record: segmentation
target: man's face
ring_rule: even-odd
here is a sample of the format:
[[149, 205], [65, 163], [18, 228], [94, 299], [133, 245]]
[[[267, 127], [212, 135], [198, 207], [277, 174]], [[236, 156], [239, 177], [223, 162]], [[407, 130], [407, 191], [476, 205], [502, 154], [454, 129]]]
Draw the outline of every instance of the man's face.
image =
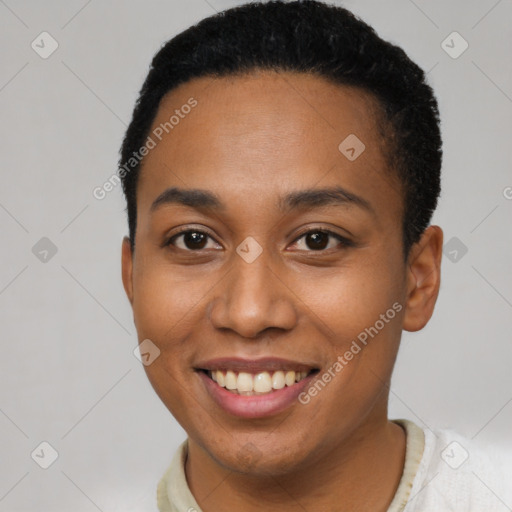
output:
[[[357, 88], [341, 87], [304, 74], [262, 72], [242, 77], [196, 79], [182, 85], [164, 97], [151, 130], [164, 123], [192, 97], [198, 104], [173, 127], [144, 159], [137, 191], [136, 253], [130, 255], [128, 242], [124, 242], [124, 281], [133, 309], [139, 340], [149, 339], [160, 349], [160, 356], [145, 369], [155, 391], [191, 438], [221, 465], [229, 469], [271, 472], [290, 471], [327, 454], [341, 443], [369, 432], [387, 417], [387, 389], [401, 336], [406, 294], [406, 268], [402, 256], [402, 198], [399, 186], [387, 169], [377, 126], [375, 100]], [[266, 370], [279, 387], [282, 373], [295, 368], [310, 373], [302, 382], [257, 396], [245, 396], [222, 389], [202, 370], [246, 371], [265, 388], [269, 377], [254, 377]], [[181, 191], [200, 190], [215, 196], [219, 204], [192, 201], [162, 200], [152, 208], [152, 204], [164, 191], [175, 187]], [[332, 189], [343, 189], [348, 196], [301, 196], [300, 191]], [[331, 368], [331, 380], [312, 396], [298, 400]], [[339, 150], [339, 145], [353, 133], [365, 146], [352, 137]], [[261, 358], [281, 358], [274, 364]], [[333, 365], [343, 357], [342, 369]], [[386, 313], [395, 304], [395, 315]], [[352, 348], [353, 358], [343, 356]]]

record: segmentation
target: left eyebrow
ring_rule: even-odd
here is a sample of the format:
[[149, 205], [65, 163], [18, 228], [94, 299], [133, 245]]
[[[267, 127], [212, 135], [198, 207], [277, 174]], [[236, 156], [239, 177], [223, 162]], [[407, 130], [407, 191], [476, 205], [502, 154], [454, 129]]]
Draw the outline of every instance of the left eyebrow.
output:
[[279, 200], [279, 206], [282, 211], [287, 211], [304, 208], [312, 208], [333, 205], [352, 205], [365, 210], [375, 216], [375, 211], [369, 201], [341, 187], [340, 186], [318, 189], [307, 189], [293, 192], [284, 197]]

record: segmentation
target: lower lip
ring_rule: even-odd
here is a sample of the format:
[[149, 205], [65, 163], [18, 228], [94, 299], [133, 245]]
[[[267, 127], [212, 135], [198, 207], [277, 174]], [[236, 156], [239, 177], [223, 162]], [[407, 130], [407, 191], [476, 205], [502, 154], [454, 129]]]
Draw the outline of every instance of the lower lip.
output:
[[298, 397], [311, 380], [316, 374], [315, 372], [291, 386], [286, 386], [279, 390], [275, 390], [267, 394], [247, 396], [233, 393], [220, 386], [215, 382], [203, 371], [197, 371], [210, 395], [217, 404], [227, 412], [235, 416], [246, 418], [259, 418], [274, 415], [283, 411], [293, 404], [294, 402], [298, 402]]

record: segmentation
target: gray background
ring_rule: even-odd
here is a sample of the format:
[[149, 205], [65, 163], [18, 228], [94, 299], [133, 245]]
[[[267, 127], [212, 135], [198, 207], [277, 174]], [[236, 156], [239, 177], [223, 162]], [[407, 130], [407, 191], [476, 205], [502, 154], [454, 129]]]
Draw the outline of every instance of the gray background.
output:
[[[120, 243], [127, 229], [120, 186], [99, 201], [91, 193], [115, 172], [121, 139], [152, 56], [163, 42], [205, 16], [244, 2], [221, 0], [156, 1], [26, 1], [0, 0], [0, 91], [2, 151], [0, 201], [1, 256], [0, 275], [0, 314], [2, 333], [0, 368], [0, 511], [155, 511], [156, 484], [185, 434], [150, 387], [140, 362], [132, 355], [137, 342], [130, 306], [124, 294], [120, 274]], [[511, 445], [512, 403], [512, 357], [511, 196], [512, 74], [510, 60], [512, 2], [505, 0], [458, 1], [361, 0], [342, 3], [372, 25], [381, 36], [398, 44], [426, 71], [439, 99], [444, 141], [443, 194], [433, 222], [443, 227], [446, 241], [456, 237], [444, 256], [441, 292], [433, 319], [422, 332], [405, 334], [392, 385], [390, 417], [407, 417], [428, 428], [451, 427], [470, 438]], [[43, 30], [49, 32], [60, 46], [48, 59], [42, 59], [30, 46]], [[48, 469], [42, 469], [30, 456], [43, 440], [51, 444], [60, 456]], [[440, 45], [455, 30], [469, 43], [469, 48], [455, 60]], [[43, 263], [31, 249], [45, 236], [58, 248]], [[469, 250], [463, 256], [461, 243]]]

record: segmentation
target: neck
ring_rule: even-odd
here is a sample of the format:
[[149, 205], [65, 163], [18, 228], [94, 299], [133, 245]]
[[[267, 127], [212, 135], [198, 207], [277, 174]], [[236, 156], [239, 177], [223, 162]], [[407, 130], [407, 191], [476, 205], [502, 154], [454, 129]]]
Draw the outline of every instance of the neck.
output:
[[297, 508], [307, 510], [335, 510], [342, 512], [357, 510], [371, 510], [377, 512], [385, 512], [392, 500], [402, 475], [405, 458], [405, 433], [400, 426], [389, 421], [386, 416], [381, 422], [366, 422], [336, 446], [320, 446], [314, 456], [314, 461], [286, 474], [258, 476], [236, 473], [221, 466], [214, 460], [196, 443], [189, 438], [189, 453], [185, 468], [189, 487], [204, 512], [226, 512], [234, 510], [253, 512], [279, 507], [280, 512], [296, 512]]

